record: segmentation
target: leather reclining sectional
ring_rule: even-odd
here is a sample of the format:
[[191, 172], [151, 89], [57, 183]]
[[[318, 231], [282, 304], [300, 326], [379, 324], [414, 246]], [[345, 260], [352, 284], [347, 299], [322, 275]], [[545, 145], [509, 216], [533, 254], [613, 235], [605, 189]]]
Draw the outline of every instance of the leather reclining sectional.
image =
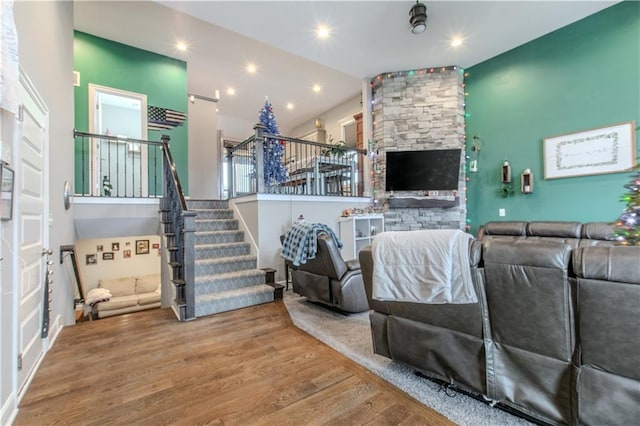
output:
[[293, 291], [305, 297], [309, 301], [323, 304], [347, 313], [363, 312], [369, 309], [365, 293], [360, 265], [357, 259], [345, 261], [342, 257], [339, 247], [335, 244], [334, 240], [325, 233], [317, 235], [317, 253], [315, 258], [308, 259], [306, 263], [298, 266], [288, 265], [285, 261], [285, 267], [292, 268], [292, 281]]
[[640, 248], [614, 246], [610, 238], [612, 227], [603, 223], [547, 222], [491, 222], [481, 228], [478, 239], [471, 241], [469, 251], [472, 276], [479, 303], [459, 305], [430, 305], [402, 302], [383, 302], [372, 299], [372, 256], [370, 247], [361, 251], [359, 255], [370, 312], [374, 352], [410, 366], [426, 376], [445, 382], [464, 391], [493, 400], [540, 423], [559, 424], [635, 424], [640, 416]]

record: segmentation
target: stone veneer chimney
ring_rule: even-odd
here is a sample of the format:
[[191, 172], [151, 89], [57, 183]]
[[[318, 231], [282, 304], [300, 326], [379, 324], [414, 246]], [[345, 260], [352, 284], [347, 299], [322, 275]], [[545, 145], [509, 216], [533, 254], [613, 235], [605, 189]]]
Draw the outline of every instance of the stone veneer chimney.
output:
[[[373, 179], [373, 194], [385, 214], [385, 230], [448, 229], [466, 229], [466, 204], [464, 103], [463, 70], [457, 66], [381, 74], [372, 80], [373, 118], [373, 136], [378, 148], [378, 156]], [[385, 192], [385, 160], [387, 151], [406, 151], [448, 149], [461, 148], [461, 162], [458, 191], [445, 193], [441, 190], [437, 196], [427, 194], [423, 191], [394, 192], [392, 204], [389, 200], [392, 194]], [[397, 196], [415, 198], [412, 202], [417, 207], [391, 207], [398, 201]], [[456, 204], [451, 207], [437, 207], [448, 204]], [[449, 201], [455, 196], [457, 202]]]

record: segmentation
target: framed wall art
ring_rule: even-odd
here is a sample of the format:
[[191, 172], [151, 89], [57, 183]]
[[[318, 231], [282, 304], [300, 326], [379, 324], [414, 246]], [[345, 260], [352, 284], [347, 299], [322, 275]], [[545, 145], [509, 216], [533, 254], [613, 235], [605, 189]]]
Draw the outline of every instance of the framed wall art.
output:
[[136, 240], [136, 250], [135, 254], [138, 255], [145, 254], [149, 254], [149, 240]]
[[580, 132], [545, 138], [543, 142], [544, 178], [549, 179], [622, 172], [631, 170], [636, 165], [636, 153], [634, 131], [635, 125], [633, 121]]

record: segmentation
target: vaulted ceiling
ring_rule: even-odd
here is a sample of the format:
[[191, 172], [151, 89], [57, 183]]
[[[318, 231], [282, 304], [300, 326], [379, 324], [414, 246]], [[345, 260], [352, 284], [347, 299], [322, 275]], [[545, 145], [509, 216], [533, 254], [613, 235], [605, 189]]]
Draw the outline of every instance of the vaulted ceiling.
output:
[[[394, 1], [78, 1], [74, 5], [74, 17], [76, 29], [119, 42], [187, 61], [189, 92], [212, 97], [217, 89], [220, 93], [219, 116], [228, 134], [238, 133], [238, 138], [250, 134], [250, 124], [256, 121], [266, 95], [272, 103], [283, 134], [360, 93], [363, 83], [380, 73], [450, 65], [469, 67], [613, 5], [616, 1], [423, 1], [427, 8], [427, 30], [421, 34], [411, 34], [408, 16], [414, 1]], [[320, 40], [314, 31], [321, 24], [330, 28], [330, 37]], [[186, 52], [177, 51], [175, 44], [180, 39], [189, 46]], [[258, 68], [255, 74], [248, 73], [245, 66], [251, 62]], [[451, 47], [454, 36], [463, 40], [459, 47]], [[314, 84], [321, 85], [320, 93], [311, 91]], [[235, 95], [227, 94], [227, 88], [235, 88]], [[286, 103], [293, 103], [294, 109], [286, 109]]]

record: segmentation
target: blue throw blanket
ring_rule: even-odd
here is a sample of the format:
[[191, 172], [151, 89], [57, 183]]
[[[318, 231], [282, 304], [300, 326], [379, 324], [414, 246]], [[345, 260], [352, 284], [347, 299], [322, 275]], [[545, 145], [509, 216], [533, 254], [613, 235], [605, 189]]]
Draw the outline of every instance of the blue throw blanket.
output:
[[281, 256], [286, 260], [293, 262], [293, 265], [298, 266], [307, 262], [307, 259], [314, 259], [317, 253], [317, 236], [319, 232], [324, 232], [330, 236], [338, 247], [342, 248], [342, 243], [337, 237], [331, 228], [326, 225], [318, 223], [313, 224], [305, 222], [301, 222], [293, 225], [285, 234]]

